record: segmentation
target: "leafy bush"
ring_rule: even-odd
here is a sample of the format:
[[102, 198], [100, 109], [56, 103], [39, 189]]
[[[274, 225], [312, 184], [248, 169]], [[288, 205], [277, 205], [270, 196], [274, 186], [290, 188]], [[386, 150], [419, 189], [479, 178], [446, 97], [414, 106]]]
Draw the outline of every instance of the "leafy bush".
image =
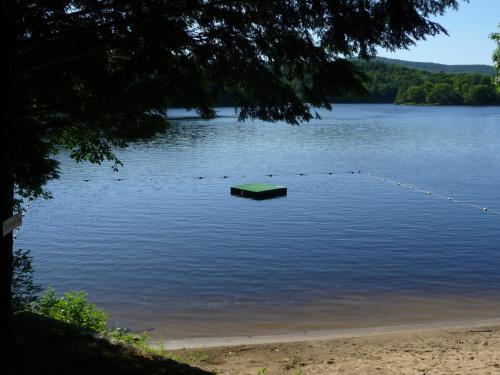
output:
[[12, 308], [14, 313], [18, 313], [24, 311], [31, 311], [34, 304], [38, 301], [37, 294], [42, 290], [39, 286], [34, 284], [33, 279], [32, 256], [31, 258], [29, 250], [18, 249], [14, 253], [13, 263], [12, 298]]
[[65, 293], [62, 297], [57, 297], [54, 289], [48, 288], [40, 299], [37, 308], [38, 313], [45, 316], [81, 327], [93, 330], [100, 332], [106, 330], [107, 318], [107, 314], [95, 305], [87, 300], [87, 294], [81, 291], [73, 291]]

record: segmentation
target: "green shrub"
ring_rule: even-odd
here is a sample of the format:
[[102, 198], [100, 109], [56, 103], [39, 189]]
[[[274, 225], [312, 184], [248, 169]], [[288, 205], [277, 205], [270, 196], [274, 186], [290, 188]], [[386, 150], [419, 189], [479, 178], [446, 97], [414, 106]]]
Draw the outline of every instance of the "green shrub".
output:
[[54, 289], [48, 288], [40, 299], [36, 310], [40, 314], [58, 320], [85, 328], [100, 332], [105, 330], [107, 322], [107, 314], [95, 305], [87, 300], [87, 294], [81, 291], [73, 291], [65, 293], [62, 297], [57, 297]]

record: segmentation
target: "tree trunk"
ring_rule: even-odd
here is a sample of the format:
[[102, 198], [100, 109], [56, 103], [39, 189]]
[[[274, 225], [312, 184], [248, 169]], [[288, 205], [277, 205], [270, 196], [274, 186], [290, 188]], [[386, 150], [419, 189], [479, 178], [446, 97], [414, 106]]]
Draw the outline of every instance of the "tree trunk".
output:
[[[11, 336], [11, 310], [12, 288], [13, 264], [13, 237], [12, 232], [5, 236], [2, 235], [0, 250], [0, 338], [4, 341]], [[2, 222], [13, 215], [13, 173], [12, 162], [8, 150], [5, 139], [4, 130], [0, 136], [2, 152], [1, 159], [0, 196], [0, 217]], [[2, 128], [6, 122], [2, 121]]]
[[[2, 83], [3, 94], [0, 103], [0, 169], [0, 225], [13, 214], [14, 198], [14, 144], [12, 114], [14, 90], [14, 50], [15, 34], [13, 24], [13, 0], [0, 0], [0, 23], [2, 27], [2, 44], [1, 49], [4, 53], [0, 63], [0, 73], [2, 77]], [[10, 340], [12, 332], [11, 321], [12, 312], [11, 308], [12, 292], [13, 260], [13, 236], [12, 232], [3, 237], [3, 229], [0, 244], [0, 341], [4, 343]]]

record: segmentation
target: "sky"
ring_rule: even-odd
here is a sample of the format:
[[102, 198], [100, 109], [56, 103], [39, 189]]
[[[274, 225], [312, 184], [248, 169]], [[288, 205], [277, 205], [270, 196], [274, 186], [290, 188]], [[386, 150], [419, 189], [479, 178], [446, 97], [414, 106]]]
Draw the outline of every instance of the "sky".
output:
[[500, 0], [471, 0], [468, 4], [462, 0], [457, 11], [451, 9], [443, 16], [433, 18], [448, 30], [449, 36], [442, 34], [435, 37], [428, 37], [426, 41], [421, 41], [407, 50], [399, 50], [393, 53], [381, 49], [377, 52], [379, 56], [412, 61], [430, 62], [446, 64], [483, 64], [492, 65], [492, 54], [495, 48], [495, 43], [487, 37], [490, 33], [498, 31], [498, 25], [500, 21]]

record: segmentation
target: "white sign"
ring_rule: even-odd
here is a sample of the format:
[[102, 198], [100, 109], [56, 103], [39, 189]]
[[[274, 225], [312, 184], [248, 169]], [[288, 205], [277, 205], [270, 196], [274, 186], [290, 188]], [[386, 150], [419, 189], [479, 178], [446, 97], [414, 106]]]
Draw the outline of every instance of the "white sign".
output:
[[16, 228], [22, 225], [22, 213], [20, 212], [5, 220], [3, 223], [3, 237], [5, 237], [6, 236]]

